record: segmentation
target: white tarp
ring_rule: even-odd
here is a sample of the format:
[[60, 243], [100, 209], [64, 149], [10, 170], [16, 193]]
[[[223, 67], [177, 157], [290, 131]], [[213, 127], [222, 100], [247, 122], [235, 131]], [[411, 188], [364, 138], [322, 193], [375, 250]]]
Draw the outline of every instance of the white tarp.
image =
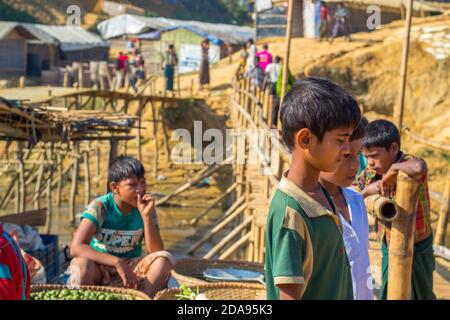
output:
[[189, 21], [163, 18], [161, 17], [147, 17], [135, 15], [125, 14], [101, 22], [97, 27], [103, 39], [109, 39], [126, 35], [136, 35], [153, 31], [166, 31], [181, 28], [187, 29], [198, 34], [203, 37], [208, 37], [212, 41], [216, 39], [233, 44], [243, 44], [254, 35], [252, 28], [248, 27], [214, 23], [208, 23], [196, 21]]
[[[201, 47], [198, 45], [185, 44], [180, 47], [179, 60], [179, 68], [178, 73], [184, 73], [196, 71], [200, 70], [201, 58]], [[215, 45], [211, 45], [209, 49], [209, 60], [210, 64], [220, 61], [220, 47]]]
[[259, 12], [267, 10], [272, 8], [272, 0], [256, 0], [256, 11]]

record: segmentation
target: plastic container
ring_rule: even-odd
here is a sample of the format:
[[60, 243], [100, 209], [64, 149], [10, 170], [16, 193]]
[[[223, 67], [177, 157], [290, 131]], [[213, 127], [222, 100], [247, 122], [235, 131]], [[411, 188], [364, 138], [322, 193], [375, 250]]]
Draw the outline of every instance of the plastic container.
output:
[[31, 255], [37, 259], [41, 262], [45, 270], [46, 278], [47, 282], [58, 276], [60, 271], [59, 255], [58, 248], [58, 235], [40, 235], [40, 236], [46, 248], [43, 249], [26, 251]]

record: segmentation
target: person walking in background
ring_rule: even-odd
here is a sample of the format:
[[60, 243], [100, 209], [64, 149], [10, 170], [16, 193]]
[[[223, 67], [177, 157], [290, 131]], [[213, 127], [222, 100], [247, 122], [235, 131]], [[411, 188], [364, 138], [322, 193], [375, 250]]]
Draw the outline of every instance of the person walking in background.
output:
[[337, 9], [335, 13], [335, 24], [333, 30], [332, 36], [330, 40], [331, 44], [337, 36], [341, 33], [344, 35], [347, 41], [351, 41], [348, 18], [348, 12], [343, 3], [339, 3]]
[[253, 39], [249, 39], [247, 43], [248, 53], [248, 55], [246, 65], [246, 71], [248, 71], [254, 68], [255, 64], [256, 50], [257, 50], [255, 45]]
[[166, 83], [165, 90], [167, 91], [171, 91], [173, 96], [174, 94], [174, 79], [175, 67], [178, 63], [178, 58], [176, 54], [174, 45], [170, 44], [167, 49], [164, 53], [162, 59], [163, 57], [162, 66], [163, 64], [164, 75]]
[[201, 62], [199, 75], [200, 85], [200, 91], [202, 91], [203, 90], [205, 85], [209, 85], [210, 81], [209, 62], [209, 40], [206, 38], [202, 41], [201, 46]]
[[267, 66], [265, 70], [264, 89], [269, 85], [269, 91], [273, 98], [273, 111], [271, 128], [276, 128], [278, 120], [278, 116], [279, 110], [280, 99], [276, 89], [277, 81], [281, 71], [281, 58], [278, 56], [276, 56], [273, 63], [271, 63]]
[[272, 63], [272, 53], [271, 55], [268, 51], [268, 45], [267, 43], [263, 45], [263, 50], [259, 51], [256, 55], [259, 59], [259, 64], [262, 70], [265, 71], [267, 66], [271, 63]]
[[236, 79], [240, 79], [242, 78], [244, 73], [246, 70], [246, 64], [248, 56], [247, 47], [245, 44], [244, 47], [243, 45], [239, 54], [239, 65], [236, 71]]
[[319, 34], [319, 41], [322, 41], [325, 37], [325, 40], [328, 40], [329, 29], [328, 25], [331, 18], [327, 4], [324, 2], [321, 3], [320, 11], [320, 15]]
[[128, 56], [121, 51], [120, 51], [118, 56], [116, 60], [115, 68], [116, 78], [116, 88], [119, 89], [123, 87], [124, 83], [124, 78], [125, 80], [127, 66]]
[[255, 64], [253, 68], [251, 69], [246, 71], [244, 75], [244, 78], [250, 78], [251, 90], [252, 92], [258, 87], [263, 90], [264, 78], [264, 72], [260, 66], [259, 62], [259, 57], [255, 57]]

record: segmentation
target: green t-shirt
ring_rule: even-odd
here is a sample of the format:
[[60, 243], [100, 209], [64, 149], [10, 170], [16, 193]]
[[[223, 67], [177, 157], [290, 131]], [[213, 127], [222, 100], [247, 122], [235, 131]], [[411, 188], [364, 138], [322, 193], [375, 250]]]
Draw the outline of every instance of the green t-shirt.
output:
[[[89, 245], [94, 249], [98, 251], [111, 254], [123, 258], [133, 258], [142, 256], [142, 244], [144, 237], [144, 226], [142, 218], [137, 208], [135, 208], [129, 213], [125, 215], [119, 209], [114, 199], [113, 192], [95, 199], [86, 209], [82, 214], [81, 219], [85, 218], [93, 222], [96, 227], [96, 232]], [[152, 217], [156, 223], [157, 230], [159, 230], [155, 213]]]
[[[353, 299], [353, 291], [350, 265], [346, 253], [342, 235], [342, 227], [340, 218], [316, 201], [290, 180], [283, 176], [271, 202], [266, 228], [266, 264], [265, 262], [267, 300], [279, 299], [279, 284], [298, 284], [302, 285], [301, 299], [334, 300]], [[331, 205], [335, 208], [332, 199], [324, 189], [324, 191]]]

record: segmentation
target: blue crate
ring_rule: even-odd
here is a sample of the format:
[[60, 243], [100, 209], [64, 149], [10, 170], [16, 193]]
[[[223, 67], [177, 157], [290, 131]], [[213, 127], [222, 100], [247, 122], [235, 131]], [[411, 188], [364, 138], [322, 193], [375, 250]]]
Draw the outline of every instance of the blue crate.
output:
[[59, 275], [60, 269], [59, 257], [58, 242], [58, 235], [48, 234], [50, 235], [40, 235], [41, 238], [45, 247], [44, 249], [36, 250], [30, 250], [26, 252], [31, 255], [40, 261], [44, 267], [46, 272], [46, 278], [48, 282]]

